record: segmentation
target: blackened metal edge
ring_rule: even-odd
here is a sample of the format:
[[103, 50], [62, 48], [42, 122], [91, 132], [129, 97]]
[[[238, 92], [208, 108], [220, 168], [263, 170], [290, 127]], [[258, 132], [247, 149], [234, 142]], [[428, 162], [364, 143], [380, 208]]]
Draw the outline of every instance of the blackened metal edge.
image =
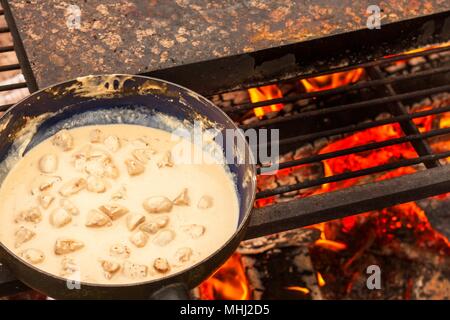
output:
[[31, 67], [23, 42], [19, 33], [7, 0], [0, 0], [4, 13], [6, 21], [12, 35], [14, 48], [17, 57], [28, 88], [31, 93], [38, 90], [38, 86]]
[[412, 174], [386, 180], [353, 187], [295, 200], [253, 210], [249, 226], [245, 238], [249, 239], [314, 224], [374, 210], [380, 209], [399, 204], [417, 200], [432, 196], [450, 192], [450, 165], [422, 171]]
[[174, 82], [207, 96], [221, 92], [244, 89], [253, 86], [258, 86], [277, 82], [297, 77], [314, 76], [331, 70], [336, 72], [381, 58], [387, 55], [396, 54], [428, 45], [450, 41], [450, 11], [440, 13], [383, 25], [379, 30], [363, 29], [346, 33], [284, 46], [257, 51], [250, 53], [194, 63], [150, 72], [142, 74]]

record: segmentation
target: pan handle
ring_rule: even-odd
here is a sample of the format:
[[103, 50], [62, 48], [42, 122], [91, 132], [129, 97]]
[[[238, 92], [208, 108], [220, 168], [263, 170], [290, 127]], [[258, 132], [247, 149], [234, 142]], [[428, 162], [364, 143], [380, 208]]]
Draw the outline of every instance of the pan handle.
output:
[[150, 299], [155, 300], [189, 300], [190, 296], [189, 291], [187, 287], [184, 283], [174, 283], [163, 287], [155, 292], [150, 296]]

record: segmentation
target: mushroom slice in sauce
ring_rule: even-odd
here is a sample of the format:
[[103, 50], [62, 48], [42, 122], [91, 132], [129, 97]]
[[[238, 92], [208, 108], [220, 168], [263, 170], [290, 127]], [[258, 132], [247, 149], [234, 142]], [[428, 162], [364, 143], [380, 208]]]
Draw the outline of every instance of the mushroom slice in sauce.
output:
[[48, 190], [53, 187], [53, 185], [61, 181], [61, 177], [57, 176], [40, 175], [40, 176], [35, 179], [32, 184], [31, 189], [31, 193], [32, 195], [36, 195], [40, 193]]
[[167, 216], [161, 216], [149, 222], [141, 224], [139, 228], [141, 230], [148, 233], [153, 234], [154, 234], [159, 230], [163, 228], [167, 225], [169, 221], [169, 217]]
[[110, 217], [104, 213], [100, 211], [94, 209], [89, 211], [85, 224], [85, 226], [90, 227], [97, 227], [110, 226], [112, 225], [112, 221]]
[[119, 150], [121, 146], [120, 140], [117, 136], [113, 135], [110, 135], [104, 139], [103, 143], [111, 152], [115, 152]]
[[123, 259], [125, 259], [129, 257], [131, 253], [131, 251], [129, 247], [125, 245], [117, 243], [118, 244], [114, 244], [111, 246], [109, 251], [111, 256]]
[[87, 190], [91, 192], [100, 193], [102, 193], [106, 191], [107, 187], [106, 181], [100, 177], [94, 176], [93, 177], [92, 175], [88, 177], [86, 181], [87, 183]]
[[185, 187], [182, 191], [173, 201], [174, 204], [180, 206], [187, 206], [190, 204], [190, 200], [188, 194], [188, 189], [186, 188]]
[[130, 211], [125, 207], [119, 204], [115, 203], [109, 203], [111, 204], [106, 204], [99, 207], [100, 212], [101, 211], [107, 215], [113, 220], [115, 220], [121, 217]]
[[126, 159], [125, 162], [125, 166], [126, 164], [127, 171], [130, 176], [134, 176], [142, 174], [145, 171], [145, 167], [141, 162], [134, 159]]
[[56, 155], [54, 154], [44, 154], [39, 160], [39, 161], [38, 165], [41, 172], [46, 173], [52, 173], [56, 171], [58, 166], [58, 159]]
[[60, 206], [69, 213], [74, 216], [78, 215], [79, 213], [79, 209], [68, 199], [63, 198], [61, 199], [60, 200]]
[[64, 257], [61, 261], [61, 273], [60, 271], [61, 276], [65, 276], [66, 277], [71, 275], [80, 270], [80, 268], [79, 266], [73, 258]]
[[161, 258], [156, 258], [153, 264], [154, 269], [160, 273], [165, 273], [169, 271], [170, 270], [170, 266], [167, 260], [168, 259], [163, 258], [159, 257]]
[[141, 214], [131, 214], [129, 215], [128, 215], [126, 220], [127, 228], [131, 231], [135, 230], [137, 226], [144, 222], [145, 220], [145, 216]]
[[103, 132], [99, 129], [93, 129], [89, 134], [90, 142], [93, 143], [101, 143], [103, 140]]
[[199, 200], [197, 206], [200, 209], [207, 209], [212, 207], [213, 205], [213, 199], [211, 196], [207, 195], [203, 195]]
[[21, 254], [21, 257], [25, 259], [28, 262], [32, 264], [38, 264], [44, 261], [45, 257], [45, 256], [44, 252], [38, 249], [37, 249], [32, 248], [24, 250]]
[[143, 164], [147, 164], [148, 160], [150, 159], [153, 151], [147, 148], [139, 148], [141, 149], [136, 149], [132, 151], [132, 155], [135, 159]]
[[159, 246], [165, 246], [172, 241], [175, 237], [175, 232], [171, 230], [160, 230], [156, 235], [154, 239], [153, 238], [153, 243], [157, 244]]
[[62, 208], [56, 208], [56, 209], [52, 211], [49, 217], [50, 223], [53, 227], [60, 228], [68, 224], [72, 221], [72, 215]]
[[149, 213], [166, 213], [171, 211], [173, 206], [172, 202], [166, 197], [162, 196], [154, 196], [148, 198], [143, 202], [143, 206], [145, 210]]
[[57, 255], [61, 255], [71, 253], [81, 249], [84, 247], [84, 243], [81, 241], [71, 238], [58, 238], [55, 243], [54, 250], [55, 254]]
[[35, 232], [23, 226], [22, 226], [15, 232], [14, 236], [15, 240], [15, 248], [16, 248], [20, 247], [23, 243], [27, 242], [33, 238], [36, 234]]
[[60, 188], [59, 192], [61, 195], [66, 197], [77, 193], [86, 187], [87, 181], [83, 178], [75, 178], [67, 182]]
[[137, 231], [130, 236], [130, 240], [136, 247], [141, 248], [145, 246], [148, 241], [149, 237], [148, 234], [142, 231]]
[[182, 227], [183, 231], [187, 233], [192, 239], [196, 239], [202, 236], [205, 232], [205, 227], [201, 225], [195, 224], [190, 224], [192, 225], [187, 225]]
[[166, 151], [158, 162], [157, 165], [159, 168], [166, 167], [173, 167], [172, 155], [170, 151]]
[[190, 260], [193, 253], [193, 251], [191, 248], [187, 247], [182, 247], [177, 250], [174, 257], [177, 265], [181, 265], [186, 263]]
[[145, 265], [143, 265], [126, 261], [123, 265], [122, 272], [125, 276], [131, 279], [136, 279], [145, 278], [147, 275], [148, 271], [148, 267]]
[[53, 136], [52, 141], [53, 145], [54, 145], [60, 148], [64, 151], [72, 150], [73, 146], [73, 138], [71, 134], [66, 129], [62, 129], [64, 130], [61, 130]]
[[41, 207], [45, 209], [48, 209], [52, 202], [54, 201], [55, 197], [51, 195], [47, 194], [40, 194], [38, 197], [38, 202]]
[[39, 223], [42, 219], [42, 215], [40, 209], [37, 207], [32, 207], [32, 208], [25, 210], [19, 213], [18, 217], [15, 220], [15, 222], [24, 221], [24, 222]]
[[107, 260], [101, 260], [100, 263], [102, 268], [104, 272], [104, 275], [106, 279], [111, 279], [113, 275], [117, 273], [120, 269], [121, 265], [118, 263], [113, 261]]

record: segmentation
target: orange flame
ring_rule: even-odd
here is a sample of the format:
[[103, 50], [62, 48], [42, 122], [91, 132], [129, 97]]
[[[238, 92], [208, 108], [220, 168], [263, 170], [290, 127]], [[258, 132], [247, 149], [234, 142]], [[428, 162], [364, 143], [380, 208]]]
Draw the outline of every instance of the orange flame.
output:
[[358, 68], [349, 71], [341, 72], [314, 77], [300, 80], [304, 87], [307, 92], [314, 92], [333, 89], [338, 87], [343, 86], [354, 83], [360, 80], [364, 73], [364, 68]]
[[[277, 85], [268, 85], [260, 87], [248, 89], [249, 96], [252, 103], [254, 103], [284, 97], [280, 89]], [[280, 111], [283, 107], [283, 104], [279, 103], [280, 104], [274, 104], [269, 106], [259, 107], [254, 109], [254, 114], [260, 118], [267, 114], [267, 113]]]
[[309, 294], [310, 290], [308, 288], [297, 286], [289, 286], [285, 288], [288, 290], [295, 291], [304, 293], [305, 294]]
[[326, 285], [326, 283], [321, 273], [319, 272], [317, 272], [317, 278], [318, 284], [321, 288], [322, 287]]
[[203, 282], [199, 287], [200, 295], [202, 299], [209, 300], [215, 299], [234, 300], [246, 300], [250, 299], [250, 292], [248, 282], [241, 261], [241, 257], [239, 254], [235, 253], [217, 271], [208, 279]]

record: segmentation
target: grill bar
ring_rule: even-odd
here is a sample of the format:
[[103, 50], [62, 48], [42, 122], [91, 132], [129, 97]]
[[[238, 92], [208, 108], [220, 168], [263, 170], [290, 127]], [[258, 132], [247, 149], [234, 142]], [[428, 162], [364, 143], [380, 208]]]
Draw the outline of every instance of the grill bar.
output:
[[0, 53], [9, 52], [15, 51], [14, 50], [14, 46], [6, 46], [4, 47], [0, 47]]
[[3, 91], [7, 91], [16, 89], [27, 88], [27, 84], [24, 82], [20, 82], [22, 83], [16, 83], [4, 85], [0, 86], [0, 92]]
[[318, 186], [329, 183], [337, 182], [350, 179], [364, 176], [379, 173], [386, 171], [419, 164], [428, 161], [436, 161], [440, 159], [444, 159], [450, 156], [450, 151], [442, 153], [417, 157], [418, 158], [399, 160], [399, 161], [365, 169], [348, 172], [332, 176], [295, 184], [283, 186], [268, 190], [258, 192], [256, 196], [259, 199], [299, 190], [302, 189]]
[[[423, 156], [432, 154], [432, 150], [427, 141], [421, 139], [417, 139], [417, 140], [410, 141], [419, 156]], [[411, 119], [399, 121], [399, 123], [403, 131], [407, 135], [412, 135], [419, 134], [419, 130]], [[401, 101], [397, 101], [389, 105], [389, 108], [392, 114], [398, 116], [408, 114], [407, 109]], [[378, 65], [368, 70], [368, 72], [374, 77], [379, 78], [383, 78], [383, 74]], [[385, 88], [387, 92], [390, 96], [396, 96], [398, 92], [396, 92], [391, 84], [385, 84]], [[436, 167], [440, 165], [439, 161], [427, 161], [423, 163], [427, 168], [431, 168]]]
[[0, 66], [0, 72], [15, 70], [20, 70], [20, 65], [18, 64], [11, 64], [13, 65], [8, 65]]

